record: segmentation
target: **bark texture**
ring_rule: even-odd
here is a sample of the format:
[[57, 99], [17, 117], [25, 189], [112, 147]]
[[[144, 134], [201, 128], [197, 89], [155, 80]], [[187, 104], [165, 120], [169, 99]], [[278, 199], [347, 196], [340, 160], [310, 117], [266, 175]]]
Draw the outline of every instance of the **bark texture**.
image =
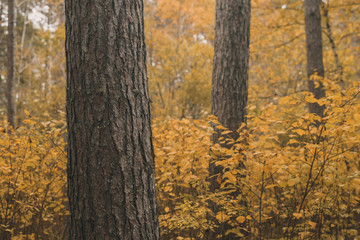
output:
[[150, 103], [148, 90], [144, 36], [143, 7], [143, 0], [87, 0], [81, 1], [65, 0], [66, 14], [67, 97], [67, 120], [69, 137], [68, 164], [68, 192], [71, 212], [70, 239], [82, 240], [101, 239], [159, 239], [159, 229], [155, 187], [154, 159], [150, 118]]
[[[246, 123], [248, 88], [249, 47], [250, 37], [250, 17], [251, 13], [250, 0], [217, 0], [216, 5], [216, 22], [215, 29], [214, 62], [212, 88], [212, 114], [218, 117], [218, 121], [232, 132], [230, 135], [236, 140], [240, 135], [236, 132], [242, 123]], [[210, 188], [213, 192], [220, 187], [215, 176], [222, 172], [222, 168], [216, 166], [212, 160], [209, 165], [210, 183]], [[224, 235], [226, 231], [230, 226], [221, 223], [219, 227], [213, 233], [208, 236], [208, 239], [215, 239], [217, 235], [221, 234], [223, 239], [234, 239], [234, 237]], [[217, 143], [222, 131], [218, 130], [212, 137], [213, 142]], [[214, 213], [218, 211], [217, 206], [211, 206]]]
[[14, 93], [13, 85], [14, 87], [15, 69], [15, 62], [14, 58], [15, 44], [14, 29], [15, 21], [14, 17], [15, 15], [15, 11], [14, 0], [8, 0], [8, 29], [7, 52], [7, 80], [6, 85], [7, 113], [7, 120], [12, 127], [16, 126], [15, 125], [15, 109]]
[[[305, 25], [306, 39], [307, 61], [308, 85], [309, 91], [313, 93], [315, 98], [318, 99], [325, 97], [325, 91], [322, 84], [317, 87], [315, 86], [315, 82], [312, 78], [313, 75], [316, 74], [320, 77], [324, 77], [323, 53], [322, 50], [322, 36], [321, 17], [320, 8], [321, 0], [304, 0], [305, 16]], [[309, 103], [309, 109], [310, 113], [314, 113], [322, 117], [325, 108], [316, 103]]]
[[[216, 4], [216, 14], [214, 66], [213, 70], [212, 91], [212, 114], [218, 117], [218, 121], [224, 126], [233, 132], [232, 136], [236, 139], [238, 135], [236, 131], [242, 123], [246, 123], [246, 112], [248, 93], [248, 77], [249, 55], [250, 23], [250, 0], [218, 0]], [[210, 174], [213, 175], [219, 173], [214, 164], [210, 164]], [[221, 135], [219, 130], [212, 136], [212, 140], [216, 143]], [[216, 180], [212, 179], [213, 187], [217, 188]]]
[[336, 72], [337, 74], [336, 79], [340, 84], [340, 85], [344, 90], [343, 72], [343, 67], [340, 61], [339, 56], [337, 52], [337, 48], [335, 42], [335, 40], [333, 36], [332, 29], [330, 22], [329, 9], [330, 11], [330, 5], [329, 0], [327, 3], [322, 5], [323, 7], [323, 15], [325, 19], [326, 24], [327, 36], [329, 40], [331, 46], [335, 61], [336, 67]]

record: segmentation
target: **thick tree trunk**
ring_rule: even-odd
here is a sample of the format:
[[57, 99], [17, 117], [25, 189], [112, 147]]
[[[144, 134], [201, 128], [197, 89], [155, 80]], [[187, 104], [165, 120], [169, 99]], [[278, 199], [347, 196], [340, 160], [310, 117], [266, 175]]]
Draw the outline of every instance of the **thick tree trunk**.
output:
[[68, 192], [71, 212], [70, 239], [82, 240], [101, 239], [159, 239], [159, 230], [155, 186], [154, 158], [150, 120], [150, 112], [146, 65], [146, 58], [144, 38], [143, 0], [86, 0], [82, 1], [66, 0], [66, 46], [67, 68], [67, 118], [69, 138], [68, 163]]
[[[239, 136], [237, 131], [241, 124], [246, 122], [248, 90], [249, 45], [250, 35], [250, 0], [217, 0], [216, 7], [215, 44], [212, 90], [212, 114], [218, 117], [218, 121], [232, 132], [230, 136], [236, 140]], [[214, 161], [211, 161], [209, 165], [210, 183], [210, 188], [213, 192], [220, 187], [215, 176], [222, 172], [222, 167], [216, 167]], [[228, 239], [224, 235], [229, 226], [221, 224], [208, 239], [212, 239], [221, 234], [223, 235], [222, 239]], [[217, 143], [222, 131], [218, 130], [212, 137], [213, 142]], [[217, 206], [211, 206], [214, 213], [218, 211]]]
[[7, 52], [7, 86], [6, 90], [7, 108], [7, 119], [10, 125], [13, 127], [15, 126], [15, 104], [13, 90], [14, 83], [15, 63], [14, 57], [15, 45], [14, 29], [15, 21], [14, 17], [15, 13], [15, 11], [14, 0], [8, 0], [8, 29]]
[[[305, 25], [306, 39], [307, 61], [308, 85], [309, 91], [313, 93], [315, 98], [318, 99], [325, 97], [325, 91], [322, 84], [321, 82], [318, 87], [315, 86], [315, 82], [312, 76], [316, 74], [320, 77], [324, 77], [323, 53], [322, 50], [322, 36], [321, 19], [320, 8], [321, 0], [304, 0], [305, 16]], [[309, 109], [310, 113], [314, 113], [322, 117], [323, 117], [324, 107], [316, 103], [309, 103]]]

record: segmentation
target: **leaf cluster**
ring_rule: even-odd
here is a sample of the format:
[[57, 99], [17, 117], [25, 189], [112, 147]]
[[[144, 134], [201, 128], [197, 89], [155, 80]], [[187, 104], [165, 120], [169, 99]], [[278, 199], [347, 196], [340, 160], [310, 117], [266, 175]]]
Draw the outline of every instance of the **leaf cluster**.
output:
[[16, 129], [11, 129], [4, 121], [0, 127], [0, 173], [0, 239], [63, 239], [67, 227], [64, 223], [68, 218], [69, 213], [67, 209], [66, 188], [66, 160], [64, 134], [65, 134], [65, 123], [62, 121], [41, 122], [37, 119], [30, 116], [29, 112], [25, 111], [28, 118], [24, 120], [24, 125]]
[[[327, 98], [315, 100], [309, 92], [303, 92], [282, 98], [277, 105], [271, 104], [264, 106], [260, 112], [250, 110], [248, 127], [239, 129], [239, 139], [232, 139], [227, 129], [218, 125], [223, 131], [221, 141], [227, 145], [209, 143], [209, 137], [213, 131], [209, 122], [189, 119], [168, 121], [164, 124], [154, 126], [158, 190], [161, 213], [162, 233], [170, 239], [184, 239], [193, 237], [201, 239], [206, 231], [211, 231], [213, 227], [222, 222], [226, 222], [234, 227], [225, 234], [234, 234], [245, 239], [324, 239], [343, 236], [351, 238], [359, 233], [360, 207], [360, 173], [359, 169], [360, 115], [359, 85], [355, 84], [349, 89], [342, 92], [336, 83], [325, 79], [323, 83], [327, 89]], [[222, 166], [224, 170], [219, 176], [214, 176], [220, 184], [220, 189], [214, 193], [209, 190], [208, 175], [208, 160], [216, 161], [216, 165]], [[326, 116], [322, 119], [313, 114], [306, 113], [306, 104], [315, 101], [326, 105]], [[208, 217], [212, 213], [209, 209], [209, 202], [215, 202], [219, 209], [211, 222]]]

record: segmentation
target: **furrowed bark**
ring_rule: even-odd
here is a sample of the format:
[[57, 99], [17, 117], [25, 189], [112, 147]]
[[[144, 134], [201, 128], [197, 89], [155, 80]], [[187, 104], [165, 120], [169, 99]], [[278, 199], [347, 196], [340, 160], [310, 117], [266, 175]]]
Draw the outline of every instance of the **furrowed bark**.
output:
[[7, 120], [9, 124], [13, 127], [15, 126], [15, 108], [14, 91], [13, 86], [14, 88], [15, 70], [15, 56], [14, 58], [15, 50], [15, 38], [14, 34], [15, 18], [14, 20], [15, 15], [15, 11], [14, 0], [8, 0], [8, 29], [7, 52], [7, 77], [6, 88], [7, 110]]
[[[318, 87], [315, 86], [315, 82], [314, 77], [316, 75], [321, 78], [325, 77], [324, 76], [323, 54], [322, 47], [322, 34], [321, 19], [320, 8], [321, 0], [304, 0], [305, 16], [305, 24], [306, 40], [307, 62], [308, 84], [309, 92], [313, 93], [314, 97], [318, 99], [325, 97], [325, 91], [321, 82], [320, 81]], [[323, 118], [325, 106], [321, 106], [317, 103], [309, 103], [309, 112], [314, 113]]]
[[150, 104], [147, 79], [146, 58], [144, 38], [143, 1], [139, 0], [86, 0], [82, 1], [66, 0], [66, 46], [67, 68], [67, 118], [69, 138], [68, 163], [68, 192], [71, 212], [70, 239], [80, 239], [84, 240], [99, 239], [159, 239], [159, 231], [158, 214], [155, 191], [155, 182], [154, 159], [150, 118]]
[[[250, 37], [250, 15], [251, 9], [250, 4], [250, 0], [217, 0], [216, 5], [215, 46], [214, 44], [214, 59], [212, 97], [212, 114], [215, 115], [220, 123], [232, 132], [228, 135], [236, 141], [239, 136], [237, 131], [242, 123], [246, 123], [248, 88], [249, 47]], [[216, 177], [223, 172], [223, 167], [216, 166], [213, 158], [209, 164], [209, 172], [210, 190], [214, 192], [220, 187]], [[230, 235], [225, 236], [226, 231], [232, 227], [225, 223], [220, 223], [214, 232], [210, 230], [206, 239], [214, 239], [221, 234], [221, 239], [236, 239]], [[215, 129], [216, 133], [213, 134], [212, 139], [213, 143], [219, 143], [219, 139], [222, 135], [220, 129]], [[216, 204], [210, 203], [210, 207], [215, 215], [220, 210]], [[216, 218], [211, 220], [216, 222]], [[227, 148], [232, 146], [223, 146]]]

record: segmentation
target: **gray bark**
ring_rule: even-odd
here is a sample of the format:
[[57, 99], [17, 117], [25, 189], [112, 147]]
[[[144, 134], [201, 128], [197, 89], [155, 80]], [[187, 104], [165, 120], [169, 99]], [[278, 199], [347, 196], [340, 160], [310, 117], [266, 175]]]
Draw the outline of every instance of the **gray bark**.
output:
[[340, 84], [340, 85], [344, 90], [343, 72], [343, 67], [340, 61], [339, 56], [337, 52], [337, 48], [335, 42], [335, 40], [333, 36], [332, 29], [330, 22], [329, 9], [330, 9], [329, 2], [328, 2], [325, 7], [325, 3], [323, 6], [323, 12], [326, 24], [327, 36], [329, 40], [331, 46], [335, 61], [336, 67], [337, 79], [336, 79]]
[[[319, 87], [315, 87], [315, 81], [310, 77], [316, 74], [320, 77], [324, 77], [323, 53], [322, 50], [322, 34], [321, 19], [320, 8], [321, 0], [304, 0], [305, 14], [305, 25], [306, 39], [307, 61], [308, 85], [309, 91], [313, 93], [315, 98], [318, 99], [325, 97], [325, 91], [322, 84], [320, 83]], [[316, 103], [309, 103], [309, 109], [310, 113], [314, 113], [322, 117], [325, 107], [320, 105]]]
[[15, 21], [14, 17], [15, 15], [15, 11], [14, 0], [8, 0], [8, 29], [7, 52], [7, 80], [6, 84], [7, 88], [6, 87], [7, 110], [7, 120], [12, 127], [16, 126], [15, 125], [15, 109], [14, 90], [13, 88], [14, 84], [15, 74], [14, 76], [15, 70], [15, 59], [14, 61], [15, 44], [14, 29]]
[[[249, 44], [250, 40], [250, 17], [251, 13], [250, 0], [217, 0], [216, 5], [215, 46], [214, 44], [214, 61], [212, 87], [212, 114], [216, 116], [221, 124], [233, 132], [229, 135], [236, 141], [239, 135], [237, 131], [241, 124], [246, 122], [248, 91]], [[219, 184], [216, 179], [217, 175], [222, 173], [223, 169], [215, 164], [212, 160], [209, 165], [210, 185], [210, 189], [214, 191], [219, 188]], [[232, 226], [225, 224], [219, 224], [219, 227], [213, 232], [209, 233], [208, 239], [213, 239], [219, 234], [223, 235], [222, 239], [235, 239], [234, 236], [225, 236], [225, 232]], [[217, 143], [221, 133], [220, 129], [212, 136], [213, 143]], [[210, 204], [210, 208], [213, 210], [214, 214], [219, 210], [217, 205]]]
[[159, 231], [158, 214], [155, 191], [155, 182], [154, 159], [150, 118], [150, 111], [144, 37], [143, 0], [86, 0], [82, 1], [66, 0], [66, 46], [67, 68], [67, 118], [69, 138], [68, 163], [68, 192], [71, 212], [70, 239], [90, 240], [95, 239], [159, 239]]

